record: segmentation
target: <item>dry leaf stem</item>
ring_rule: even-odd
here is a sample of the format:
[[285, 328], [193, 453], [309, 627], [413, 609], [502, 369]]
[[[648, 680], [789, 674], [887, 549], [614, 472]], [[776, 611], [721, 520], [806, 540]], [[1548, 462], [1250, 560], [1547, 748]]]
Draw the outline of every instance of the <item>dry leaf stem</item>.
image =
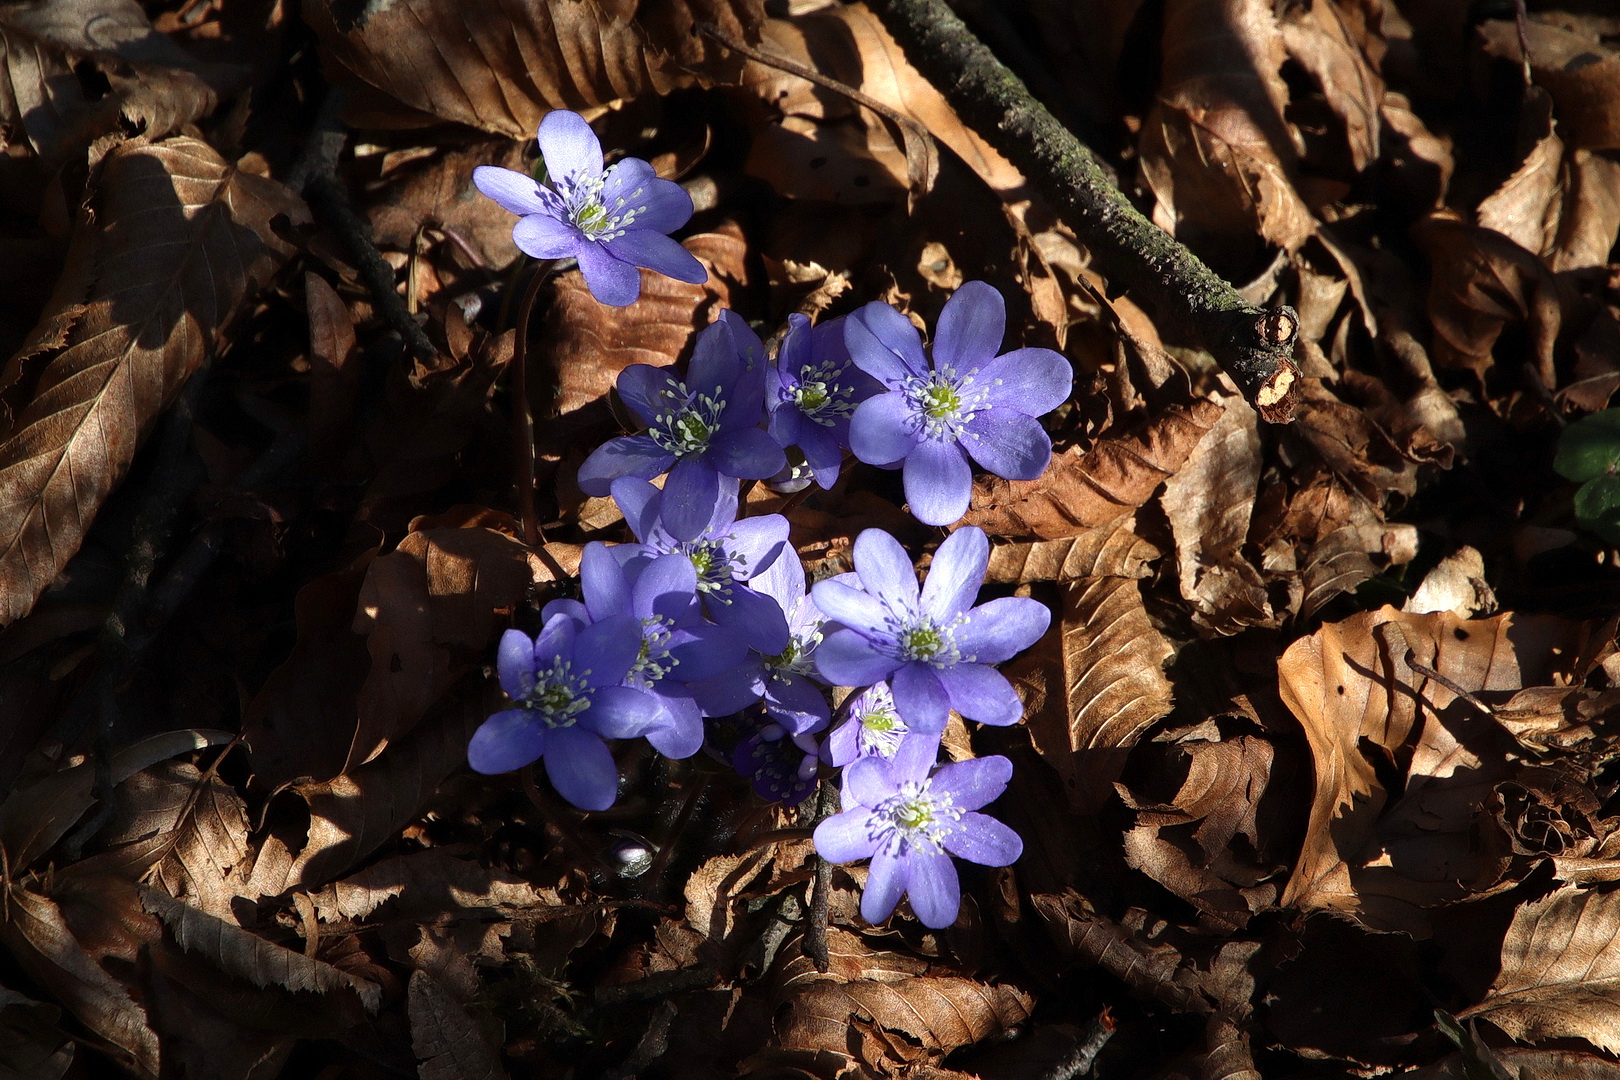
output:
[[1142, 216], [1108, 178], [1095, 158], [974, 35], [942, 0], [869, 0], [868, 5], [900, 44], [908, 60], [938, 88], [964, 121], [1016, 166], [1072, 226], [1112, 282], [1151, 304], [1165, 329], [1206, 348], [1265, 419], [1276, 424], [1291, 421], [1296, 403], [1298, 371], [1291, 356], [1299, 321], [1291, 308], [1263, 309], [1250, 304], [1183, 245]]

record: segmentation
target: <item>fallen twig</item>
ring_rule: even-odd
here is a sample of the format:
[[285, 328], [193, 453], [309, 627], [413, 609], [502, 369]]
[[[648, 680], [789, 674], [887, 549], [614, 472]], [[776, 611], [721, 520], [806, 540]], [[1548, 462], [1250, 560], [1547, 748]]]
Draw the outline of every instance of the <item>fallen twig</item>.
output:
[[1018, 168], [1072, 226], [1111, 282], [1151, 304], [1164, 328], [1207, 349], [1266, 421], [1283, 424], [1294, 418], [1299, 372], [1291, 356], [1299, 322], [1292, 308], [1263, 309], [1250, 304], [1184, 246], [1142, 216], [1109, 180], [1094, 156], [1035, 99], [1016, 75], [1000, 63], [942, 0], [869, 0], [869, 6], [901, 45], [909, 61], [941, 91], [963, 120]]
[[1042, 1075], [1041, 1080], [1072, 1080], [1090, 1073], [1100, 1052], [1111, 1038], [1116, 1028], [1116, 1023], [1106, 1007], [1088, 1026], [1082, 1037], [1067, 1056]]

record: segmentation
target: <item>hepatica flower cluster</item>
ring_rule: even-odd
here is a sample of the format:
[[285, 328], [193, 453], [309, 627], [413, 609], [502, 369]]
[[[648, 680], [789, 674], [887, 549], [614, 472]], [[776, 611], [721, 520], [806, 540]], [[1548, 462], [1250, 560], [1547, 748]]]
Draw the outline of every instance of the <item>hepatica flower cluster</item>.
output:
[[[851, 460], [900, 471], [908, 507], [925, 525], [954, 526], [968, 509], [974, 465], [1006, 479], [1036, 479], [1047, 466], [1052, 446], [1038, 418], [1067, 400], [1073, 379], [1066, 359], [1049, 349], [1001, 351], [1006, 317], [1001, 295], [983, 282], [968, 282], [946, 302], [928, 348], [907, 316], [880, 302], [816, 325], [792, 315], [773, 358], [745, 320], [728, 310], [698, 335], [685, 365], [628, 367], [616, 390], [641, 429], [597, 446], [578, 471], [581, 490], [615, 500], [628, 526], [625, 543], [588, 543], [582, 555], [578, 598], [553, 600], [540, 613], [538, 634], [506, 631], [495, 665], [507, 703], [481, 726], [468, 749], [473, 769], [494, 774], [538, 763], [558, 793], [582, 810], [605, 810], [617, 799], [618, 775], [609, 741], [640, 738], [671, 759], [706, 751], [731, 763], [763, 798], [794, 805], [837, 770], [842, 809], [815, 828], [816, 850], [831, 861], [872, 860], [861, 912], [873, 924], [887, 919], [905, 896], [919, 921], [937, 929], [956, 920], [961, 892], [953, 858], [998, 867], [1018, 859], [1023, 844], [1013, 831], [980, 811], [1006, 789], [1012, 765], [1001, 756], [940, 763], [941, 738], [951, 712], [983, 725], [1016, 724], [1024, 706], [997, 666], [1036, 642], [1051, 618], [1039, 601], [1008, 596], [977, 603], [990, 551], [983, 531], [963, 525], [942, 540], [920, 585], [911, 554], [888, 532], [868, 528], [853, 543], [853, 571], [808, 585], [784, 516], [744, 514], [744, 483], [832, 487]], [[621, 306], [637, 299], [640, 266], [687, 281], [702, 281], [702, 267], [670, 236], [693, 211], [683, 191], [634, 158], [603, 168], [599, 143], [580, 116], [557, 110], [539, 128], [546, 181], [498, 168], [476, 170], [478, 188], [518, 216], [513, 239], [532, 257], [576, 260], [596, 299]]]

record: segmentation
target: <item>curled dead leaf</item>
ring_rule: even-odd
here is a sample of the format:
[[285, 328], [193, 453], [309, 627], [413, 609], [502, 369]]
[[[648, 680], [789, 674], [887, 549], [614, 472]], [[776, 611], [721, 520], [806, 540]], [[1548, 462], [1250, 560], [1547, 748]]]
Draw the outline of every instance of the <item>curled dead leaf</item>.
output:
[[1246, 281], [1269, 258], [1256, 243], [1295, 251], [1315, 229], [1315, 221], [1290, 180], [1298, 152], [1282, 115], [1289, 95], [1280, 73], [1284, 57], [1283, 38], [1271, 6], [1258, 0], [1168, 0], [1164, 16], [1164, 68], [1158, 96], [1142, 125], [1141, 171], [1155, 198], [1154, 221], [1215, 263], [1217, 270]]
[[463, 508], [462, 520], [441, 528], [422, 521], [393, 551], [371, 561], [361, 586], [353, 626], [354, 633], [364, 634], [372, 663], [356, 699], [357, 725], [345, 772], [376, 757], [390, 742], [409, 731], [471, 664], [482, 662], [498, 634], [497, 619], [530, 597], [537, 586], [552, 581], [556, 555], [548, 562], [510, 534], [518, 525], [507, 516], [476, 508]]
[[775, 1025], [780, 1046], [788, 1050], [827, 1051], [853, 1056], [870, 1068], [889, 1071], [920, 1061], [937, 1062], [952, 1051], [1003, 1033], [1029, 1016], [1034, 1001], [1026, 992], [1008, 985], [988, 985], [961, 978], [923, 976], [896, 981], [815, 981], [793, 996]]
[[[1469, 621], [1448, 613], [1406, 615], [1388, 607], [1329, 625], [1290, 646], [1279, 664], [1280, 696], [1303, 726], [1315, 766], [1315, 792], [1304, 846], [1282, 901], [1284, 905], [1338, 911], [1374, 928], [1427, 935], [1431, 909], [1502, 887], [1508, 864], [1507, 840], [1482, 808], [1495, 784], [1506, 777], [1512, 744], [1502, 726], [1455, 692], [1510, 691], [1546, 678], [1572, 640], [1572, 626], [1557, 620], [1509, 615]], [[1383, 778], [1392, 767], [1400, 781], [1393, 787]]]
[[[195, 70], [201, 66], [170, 39], [156, 31], [137, 0], [87, 0], [72, 5], [20, 4], [0, 7], [0, 124], [25, 134], [29, 144], [48, 166], [57, 167], [74, 149], [82, 149], [105, 135], [123, 136], [126, 127], [156, 141], [213, 111], [216, 94]], [[105, 80], [108, 90], [96, 93], [96, 77]]]

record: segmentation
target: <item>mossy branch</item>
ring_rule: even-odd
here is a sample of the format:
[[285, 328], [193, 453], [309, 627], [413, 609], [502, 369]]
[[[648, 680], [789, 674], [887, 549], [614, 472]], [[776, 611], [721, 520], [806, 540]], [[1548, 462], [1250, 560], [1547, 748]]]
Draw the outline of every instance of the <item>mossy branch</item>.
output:
[[1184, 246], [1139, 213], [1109, 179], [1095, 158], [972, 33], [942, 0], [867, 0], [914, 66], [941, 91], [964, 122], [1015, 165], [1075, 231], [1111, 282], [1147, 304], [1167, 331], [1206, 348], [1266, 420], [1283, 424], [1293, 419], [1299, 373], [1292, 356], [1299, 323], [1292, 308], [1263, 309], [1250, 304]]

